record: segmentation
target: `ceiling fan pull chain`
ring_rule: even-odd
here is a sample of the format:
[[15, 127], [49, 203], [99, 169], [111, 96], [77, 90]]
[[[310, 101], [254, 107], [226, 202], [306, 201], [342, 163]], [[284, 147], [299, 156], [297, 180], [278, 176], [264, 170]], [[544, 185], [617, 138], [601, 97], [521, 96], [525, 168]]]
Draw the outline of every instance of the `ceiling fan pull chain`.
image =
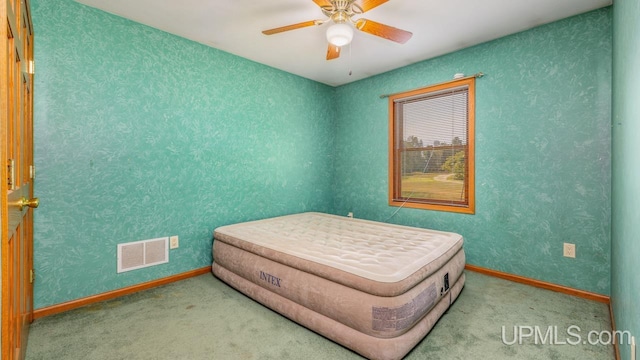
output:
[[353, 75], [352, 74], [352, 45], [351, 43], [347, 46], [349, 46], [349, 76]]

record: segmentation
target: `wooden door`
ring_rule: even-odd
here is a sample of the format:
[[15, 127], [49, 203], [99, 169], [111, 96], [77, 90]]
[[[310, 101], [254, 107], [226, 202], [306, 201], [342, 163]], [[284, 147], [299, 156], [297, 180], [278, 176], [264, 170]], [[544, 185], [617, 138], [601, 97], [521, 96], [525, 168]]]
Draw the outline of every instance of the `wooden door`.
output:
[[36, 171], [33, 165], [33, 138], [32, 134], [33, 114], [33, 30], [28, 0], [0, 0], [0, 43], [3, 53], [0, 59], [0, 117], [1, 121], [0, 136], [3, 142], [0, 151], [2, 161], [0, 185], [2, 199], [0, 208], [2, 231], [1, 236], [2, 300], [2, 359], [25, 359], [29, 325], [32, 320], [33, 307], [32, 300], [33, 277], [32, 256], [33, 207], [37, 207], [37, 199], [33, 199], [33, 179]]

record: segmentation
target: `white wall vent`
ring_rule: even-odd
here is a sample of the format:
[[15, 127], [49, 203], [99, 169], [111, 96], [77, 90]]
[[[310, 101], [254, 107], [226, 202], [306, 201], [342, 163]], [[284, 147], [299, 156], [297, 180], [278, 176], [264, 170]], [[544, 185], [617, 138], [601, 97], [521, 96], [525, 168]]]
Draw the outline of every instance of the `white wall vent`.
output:
[[168, 250], [169, 238], [166, 237], [133, 242], [120, 244], [117, 245], [117, 272], [119, 273], [169, 262], [169, 254]]

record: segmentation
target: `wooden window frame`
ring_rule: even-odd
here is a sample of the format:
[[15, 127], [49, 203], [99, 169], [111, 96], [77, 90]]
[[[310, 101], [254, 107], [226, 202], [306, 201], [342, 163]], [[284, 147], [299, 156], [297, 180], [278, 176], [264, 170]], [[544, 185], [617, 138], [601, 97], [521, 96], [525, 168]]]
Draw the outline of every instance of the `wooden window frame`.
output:
[[[470, 214], [475, 214], [475, 88], [475, 77], [468, 77], [401, 93], [394, 94], [389, 96], [389, 192], [389, 205], [392, 206]], [[466, 204], [448, 204], [422, 199], [410, 199], [402, 198], [400, 185], [401, 181], [401, 151], [395, 151], [396, 127], [396, 101], [407, 98], [439, 92], [463, 86], [468, 86], [467, 121], [467, 145], [465, 182], [464, 186], [467, 192], [467, 199]]]

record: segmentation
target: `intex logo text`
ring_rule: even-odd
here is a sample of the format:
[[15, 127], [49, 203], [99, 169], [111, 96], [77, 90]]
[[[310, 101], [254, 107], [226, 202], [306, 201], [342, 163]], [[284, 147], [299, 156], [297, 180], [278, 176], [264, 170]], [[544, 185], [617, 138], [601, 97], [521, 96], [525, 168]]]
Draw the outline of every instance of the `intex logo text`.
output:
[[270, 274], [260, 271], [260, 279], [265, 281], [269, 283], [278, 287], [282, 287], [280, 285], [281, 279]]

